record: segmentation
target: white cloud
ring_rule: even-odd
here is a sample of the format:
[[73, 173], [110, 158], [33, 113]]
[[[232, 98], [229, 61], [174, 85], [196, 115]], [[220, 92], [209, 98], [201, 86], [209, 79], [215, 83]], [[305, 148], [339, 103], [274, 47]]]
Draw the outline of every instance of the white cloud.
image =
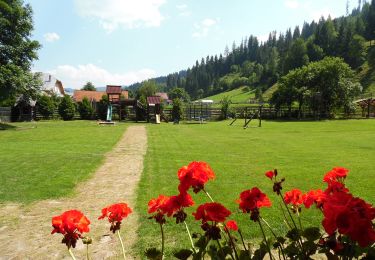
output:
[[207, 18], [198, 23], [197, 22], [194, 26], [195, 28], [195, 32], [191, 35], [195, 38], [199, 38], [207, 36], [211, 28], [218, 23], [218, 19], [215, 19]]
[[89, 0], [75, 0], [75, 6], [80, 16], [99, 20], [100, 25], [108, 32], [111, 32], [120, 27], [127, 29], [132, 29], [142, 27], [158, 27], [164, 19], [160, 11], [161, 6], [166, 3], [166, 0]]
[[136, 71], [132, 71], [119, 74], [110, 72], [105, 69], [92, 64], [88, 64], [84, 65], [80, 65], [76, 66], [68, 65], [60, 65], [55, 69], [48, 72], [54, 75], [63, 82], [64, 87], [79, 89], [88, 81], [93, 82], [95, 86], [104, 86], [112, 84], [117, 85], [128, 85], [133, 83], [142, 81], [156, 76], [156, 71], [149, 69], [143, 69]]
[[295, 9], [299, 7], [300, 5], [299, 1], [297, 0], [285, 0], [284, 2], [285, 6], [291, 9]]
[[179, 12], [179, 16], [189, 16], [191, 15], [191, 11], [188, 10], [188, 8], [187, 4], [178, 4], [180, 5], [176, 5], [176, 9], [177, 8]]
[[60, 39], [60, 37], [57, 33], [53, 32], [52, 33], [48, 33], [44, 34], [44, 37], [45, 41], [49, 42], [53, 42], [56, 41]]

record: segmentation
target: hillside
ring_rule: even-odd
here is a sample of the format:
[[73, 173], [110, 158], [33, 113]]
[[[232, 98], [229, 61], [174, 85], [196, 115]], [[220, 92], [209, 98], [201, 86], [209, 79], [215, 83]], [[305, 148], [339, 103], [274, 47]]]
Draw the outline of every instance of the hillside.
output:
[[216, 102], [220, 102], [225, 96], [229, 97], [233, 104], [234, 103], [246, 103], [250, 100], [248, 99], [252, 99], [255, 97], [254, 90], [249, 89], [249, 87], [244, 86], [228, 91], [226, 91], [218, 94], [206, 97], [203, 99], [213, 100], [216, 104]]

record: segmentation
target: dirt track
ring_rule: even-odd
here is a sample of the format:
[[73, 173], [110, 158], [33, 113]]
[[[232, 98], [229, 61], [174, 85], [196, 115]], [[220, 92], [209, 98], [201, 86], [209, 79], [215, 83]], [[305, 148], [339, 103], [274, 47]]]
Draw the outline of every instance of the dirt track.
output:
[[[60, 215], [63, 211], [71, 209], [79, 209], [91, 220], [90, 235], [93, 239], [93, 244], [90, 249], [91, 257], [95, 259], [116, 258], [121, 255], [119, 240], [109, 230], [109, 223], [105, 220], [98, 221], [102, 208], [110, 204], [118, 202], [126, 202], [133, 209], [135, 205], [135, 191], [143, 169], [143, 161], [147, 146], [147, 134], [144, 126], [130, 126], [113, 150], [106, 154], [105, 160], [92, 177], [87, 181], [78, 185], [74, 197], [57, 200], [49, 200], [41, 201], [26, 207], [18, 204], [12, 204], [0, 205], [0, 259], [70, 259], [65, 244], [61, 244], [62, 234], [51, 235], [51, 216]], [[122, 224], [122, 234], [128, 258], [132, 260], [131, 251], [132, 245], [136, 241], [138, 222], [137, 215], [133, 212]], [[77, 259], [85, 259], [85, 247], [80, 241], [74, 251]]]

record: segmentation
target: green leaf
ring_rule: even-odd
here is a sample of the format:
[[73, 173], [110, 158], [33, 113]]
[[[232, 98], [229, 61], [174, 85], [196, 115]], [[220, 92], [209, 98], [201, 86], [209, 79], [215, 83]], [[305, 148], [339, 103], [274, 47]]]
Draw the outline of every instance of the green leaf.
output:
[[146, 250], [145, 254], [147, 258], [147, 259], [156, 260], [162, 260], [162, 255], [161, 251], [155, 248], [150, 248]]
[[193, 252], [190, 250], [186, 249], [182, 249], [178, 251], [173, 254], [177, 259], [185, 260], [189, 258], [192, 254]]
[[289, 231], [288, 232], [286, 236], [288, 238], [292, 240], [293, 241], [297, 241], [300, 237], [300, 233], [298, 229], [295, 228]]
[[320, 233], [320, 229], [316, 227], [309, 227], [304, 230], [302, 234], [307, 240], [314, 241], [320, 238], [321, 234]]

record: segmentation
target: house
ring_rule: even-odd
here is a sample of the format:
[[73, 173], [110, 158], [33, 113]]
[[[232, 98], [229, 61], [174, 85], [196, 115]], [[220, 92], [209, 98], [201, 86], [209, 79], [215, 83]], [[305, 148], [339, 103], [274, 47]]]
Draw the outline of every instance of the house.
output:
[[50, 96], [53, 95], [57, 95], [55, 96], [61, 97], [65, 95], [65, 93], [63, 85], [61, 81], [57, 79], [52, 75], [48, 73], [39, 73], [40, 75], [40, 79], [42, 80], [43, 84], [41, 87], [41, 91], [46, 94]]
[[173, 100], [170, 100], [167, 93], [163, 92], [159, 92], [155, 93], [155, 95], [156, 96], [160, 97], [161, 102], [167, 105], [170, 104], [174, 103], [171, 101]]
[[79, 90], [75, 90], [73, 94], [73, 100], [76, 102], [82, 102], [82, 100], [86, 97], [91, 103], [94, 102], [99, 102], [102, 98], [103, 95], [106, 95], [106, 92], [102, 91], [91, 91]]

